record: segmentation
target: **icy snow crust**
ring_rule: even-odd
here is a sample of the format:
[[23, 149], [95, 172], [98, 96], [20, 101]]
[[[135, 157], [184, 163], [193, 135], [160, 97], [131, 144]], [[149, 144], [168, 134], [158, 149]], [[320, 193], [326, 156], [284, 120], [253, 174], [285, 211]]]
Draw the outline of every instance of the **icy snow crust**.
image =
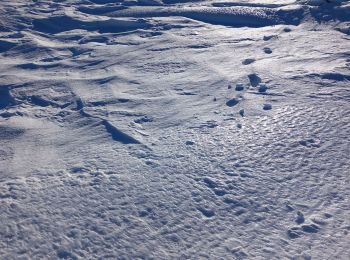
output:
[[0, 251], [1, 259], [350, 259], [349, 143], [350, 127], [350, 5], [348, 1], [275, 1], [271, 0], [207, 1], [140, 0], [136, 1], [88, 0], [57, 1], [2, 0], [0, 6]]

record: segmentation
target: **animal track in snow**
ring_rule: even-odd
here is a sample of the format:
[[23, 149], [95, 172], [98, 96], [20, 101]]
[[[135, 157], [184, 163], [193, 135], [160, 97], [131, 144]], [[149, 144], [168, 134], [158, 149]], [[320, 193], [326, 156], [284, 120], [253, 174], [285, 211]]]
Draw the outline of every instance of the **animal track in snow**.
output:
[[270, 35], [268, 36], [264, 36], [263, 39], [264, 41], [268, 41], [272, 39], [276, 39], [279, 37], [276, 35]]
[[[307, 235], [315, 234], [319, 232], [321, 230], [321, 226], [325, 226], [328, 222], [327, 223], [328, 219], [332, 217], [329, 213], [313, 215], [306, 218], [304, 215], [301, 211], [297, 211], [297, 215], [296, 216], [295, 221], [298, 226], [291, 227], [291, 228], [287, 230], [287, 234], [290, 239], [294, 239]], [[295, 209], [291, 207], [293, 211]]]
[[258, 89], [259, 93], [265, 93], [267, 90], [268, 89], [266, 85], [264, 84], [259, 84], [259, 88]]
[[207, 128], [215, 128], [219, 125], [218, 124], [215, 120], [209, 120], [205, 122], [200, 124], [199, 126], [191, 126], [188, 128], [193, 129], [200, 128], [198, 129]]
[[320, 228], [315, 224], [306, 224], [301, 226], [302, 230], [306, 233], [316, 233], [318, 232]]
[[298, 227], [293, 227], [289, 229], [288, 228], [287, 234], [290, 239], [293, 239], [301, 237], [303, 234], [300, 228]]
[[195, 144], [193, 141], [186, 141], [185, 144], [191, 146]]
[[207, 218], [211, 218], [215, 216], [215, 211], [211, 209], [206, 207], [201, 206], [196, 208], [199, 210], [197, 211], [201, 212], [202, 215]]
[[262, 50], [267, 54], [272, 54], [272, 49], [268, 47], [266, 47]]
[[301, 224], [304, 223], [305, 219], [303, 213], [299, 211], [298, 210], [297, 215], [296, 220], [295, 220], [297, 224]]
[[237, 105], [238, 103], [239, 105], [240, 100], [236, 98], [231, 98], [233, 99], [228, 100], [226, 103], [227, 106], [232, 107]]
[[318, 141], [312, 138], [308, 138], [310, 139], [306, 139], [299, 141], [299, 144], [306, 147], [320, 147], [320, 141]]
[[214, 193], [215, 195], [220, 196], [224, 196], [226, 193], [225, 189], [221, 188], [218, 183], [217, 183], [213, 180], [207, 177], [203, 179], [204, 182], [207, 187], [211, 189]]
[[263, 105], [263, 110], [271, 110], [272, 109], [272, 105], [267, 103]]
[[135, 123], [142, 124], [152, 122], [155, 120], [151, 117], [147, 116], [144, 116], [140, 118], [134, 120]]
[[243, 91], [244, 89], [244, 85], [242, 84], [237, 84], [235, 88], [236, 91]]
[[252, 87], [257, 87], [262, 81], [260, 77], [255, 73], [251, 73], [253, 74], [249, 74], [248, 77], [249, 80]]
[[255, 59], [249, 58], [248, 58], [242, 61], [243, 66], [244, 65], [247, 65], [251, 64], [255, 62]]

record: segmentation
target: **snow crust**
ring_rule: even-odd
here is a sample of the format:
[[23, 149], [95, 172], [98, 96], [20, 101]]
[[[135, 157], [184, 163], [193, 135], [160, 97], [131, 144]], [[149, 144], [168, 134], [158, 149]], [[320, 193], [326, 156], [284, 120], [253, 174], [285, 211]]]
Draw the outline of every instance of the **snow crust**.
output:
[[350, 1], [242, 0], [238, 1], [138, 0], [15, 0], [1, 0], [0, 6], [0, 259], [350, 259], [349, 239], [350, 221], [350, 145], [349, 141], [350, 129]]

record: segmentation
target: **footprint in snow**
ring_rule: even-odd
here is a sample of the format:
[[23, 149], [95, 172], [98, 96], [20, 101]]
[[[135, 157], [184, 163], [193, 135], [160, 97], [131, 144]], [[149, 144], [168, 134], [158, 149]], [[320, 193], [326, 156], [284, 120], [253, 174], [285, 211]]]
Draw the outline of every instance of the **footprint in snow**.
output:
[[236, 91], [243, 91], [244, 89], [244, 88], [243, 84], [237, 84], [235, 88]]
[[249, 74], [248, 77], [250, 83], [252, 87], [257, 87], [262, 81], [262, 79], [255, 73], [251, 73], [253, 74]]
[[303, 233], [299, 227], [293, 227], [289, 229], [288, 228], [287, 234], [290, 239], [295, 239], [303, 235]]
[[271, 54], [272, 52], [271, 48], [266, 47], [262, 50], [267, 54]]
[[311, 139], [304, 139], [299, 141], [299, 144], [306, 147], [320, 147], [320, 141], [318, 141], [314, 139], [310, 138]]
[[294, 221], [298, 224], [300, 224], [304, 223], [305, 219], [304, 216], [302, 212], [298, 211], [297, 214], [296, 220]]
[[270, 35], [268, 36], [264, 36], [263, 39], [265, 41], [269, 41], [269, 40], [277, 38], [277, 36], [275, 35]]
[[255, 62], [255, 59], [249, 58], [248, 58], [242, 61], [243, 66], [244, 65], [247, 65], [251, 64]]
[[316, 233], [318, 232], [320, 228], [315, 224], [305, 224], [307, 225], [302, 225], [302, 227], [301, 227], [304, 232], [307, 233]]
[[265, 93], [267, 90], [267, 86], [264, 84], [259, 84], [259, 88], [258, 89], [259, 93]]
[[226, 103], [227, 106], [232, 107], [238, 104], [239, 102], [240, 101], [236, 98], [231, 98], [233, 99], [228, 100]]
[[204, 207], [198, 207], [197, 210], [202, 213], [203, 216], [207, 218], [211, 218], [215, 216], [215, 214], [214, 210]]
[[264, 110], [271, 110], [272, 109], [272, 105], [270, 104], [264, 104], [263, 109]]

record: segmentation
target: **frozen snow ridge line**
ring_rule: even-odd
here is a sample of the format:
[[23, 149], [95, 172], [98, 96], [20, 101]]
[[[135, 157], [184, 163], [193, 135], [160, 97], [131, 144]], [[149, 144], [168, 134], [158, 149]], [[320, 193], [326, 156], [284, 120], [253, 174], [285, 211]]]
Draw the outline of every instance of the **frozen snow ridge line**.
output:
[[101, 118], [97, 116], [94, 116], [84, 111], [84, 105], [80, 98], [77, 101], [77, 108], [79, 112], [82, 116], [87, 117], [98, 119], [102, 120], [101, 121], [101, 122], [97, 124], [102, 124], [105, 128], [106, 130], [111, 136], [114, 141], [117, 141], [123, 144], [140, 144], [142, 143], [133, 137], [123, 132], [116, 127], [109, 121], [106, 119]]
[[107, 120], [103, 120], [102, 123], [105, 127], [108, 133], [110, 133], [113, 139], [114, 140], [120, 142], [124, 144], [141, 144], [139, 141], [132, 137], [126, 134], [121, 131], [108, 121]]
[[289, 9], [266, 8], [244, 7], [183, 7], [185, 8], [172, 7], [156, 8], [148, 7], [146, 8], [132, 8], [108, 13], [108, 16], [115, 17], [159, 17], [180, 16], [211, 24], [238, 27], [257, 27], [255, 28], [281, 24], [298, 25], [303, 17], [303, 11], [301, 8]]

